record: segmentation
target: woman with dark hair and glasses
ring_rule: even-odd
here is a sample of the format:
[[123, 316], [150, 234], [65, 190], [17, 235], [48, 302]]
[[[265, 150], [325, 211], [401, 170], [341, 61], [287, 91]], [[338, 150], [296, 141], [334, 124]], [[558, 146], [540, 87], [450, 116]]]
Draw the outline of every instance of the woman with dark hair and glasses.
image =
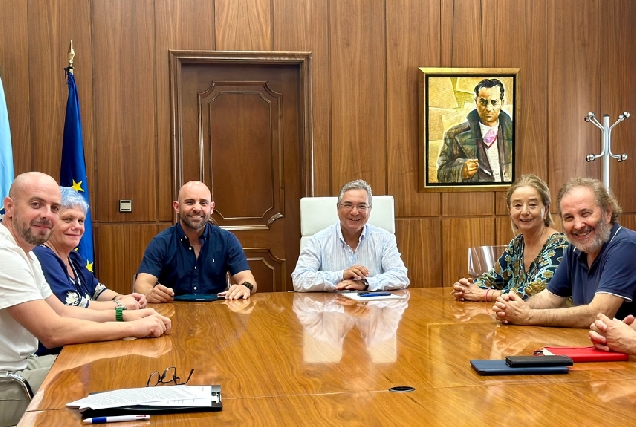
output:
[[84, 223], [89, 206], [81, 195], [71, 187], [61, 187], [62, 205], [59, 214], [59, 222], [48, 241], [43, 245], [34, 247], [33, 251], [38, 258], [47, 281], [53, 292], [64, 304], [100, 310], [111, 309], [118, 307], [125, 309], [136, 309], [145, 308], [147, 303], [144, 295], [135, 293], [127, 295], [122, 295], [108, 288], [97, 280], [93, 273], [87, 269], [86, 262], [75, 249], [78, 245], [85, 231]]
[[453, 295], [457, 301], [495, 301], [499, 295], [513, 291], [524, 299], [542, 291], [552, 278], [569, 244], [565, 235], [554, 229], [550, 211], [551, 198], [547, 184], [535, 175], [530, 174], [522, 176], [513, 182], [505, 196], [513, 231], [516, 235], [511, 241], [493, 268], [475, 279], [474, 284], [471, 279], [463, 278], [453, 284]]

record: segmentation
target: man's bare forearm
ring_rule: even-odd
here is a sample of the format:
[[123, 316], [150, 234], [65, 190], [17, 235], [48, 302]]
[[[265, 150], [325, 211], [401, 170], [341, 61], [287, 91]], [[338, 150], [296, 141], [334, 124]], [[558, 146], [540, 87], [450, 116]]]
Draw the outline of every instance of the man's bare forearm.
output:
[[546, 309], [531, 309], [529, 315], [528, 324], [538, 326], [572, 327], [577, 328], [588, 328], [596, 319], [599, 310], [592, 308], [589, 304], [575, 307]]
[[528, 306], [532, 309], [547, 309], [558, 308], [563, 306], [566, 300], [566, 298], [559, 297], [544, 289], [543, 291], [533, 296], [527, 300]]

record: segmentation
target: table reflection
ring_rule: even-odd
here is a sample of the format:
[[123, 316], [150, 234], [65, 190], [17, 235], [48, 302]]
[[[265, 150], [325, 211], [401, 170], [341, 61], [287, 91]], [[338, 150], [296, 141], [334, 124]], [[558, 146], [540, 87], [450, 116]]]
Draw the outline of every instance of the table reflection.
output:
[[408, 304], [410, 293], [402, 290], [403, 300], [368, 301], [363, 303], [354, 301], [338, 294], [328, 293], [298, 293], [294, 295], [293, 308], [303, 328], [303, 360], [307, 363], [335, 363], [341, 360], [344, 340], [350, 330], [357, 328], [363, 336], [366, 347], [373, 363], [394, 363], [396, 359], [396, 333], [399, 323]]

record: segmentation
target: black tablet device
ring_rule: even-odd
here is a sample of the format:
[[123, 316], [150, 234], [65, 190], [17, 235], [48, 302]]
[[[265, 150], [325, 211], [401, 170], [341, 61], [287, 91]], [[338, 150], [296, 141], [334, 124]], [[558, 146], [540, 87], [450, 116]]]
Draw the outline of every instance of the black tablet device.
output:
[[218, 294], [184, 294], [182, 295], [178, 295], [173, 298], [174, 301], [191, 301], [189, 302], [196, 301], [215, 301], [220, 299], [224, 299], [223, 295], [219, 297]]

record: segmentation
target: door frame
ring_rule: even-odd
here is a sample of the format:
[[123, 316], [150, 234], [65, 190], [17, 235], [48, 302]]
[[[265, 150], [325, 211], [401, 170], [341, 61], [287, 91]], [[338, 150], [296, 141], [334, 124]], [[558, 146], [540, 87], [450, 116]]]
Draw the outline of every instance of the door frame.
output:
[[311, 52], [242, 51], [209, 51], [187, 50], [169, 50], [170, 97], [173, 174], [173, 197], [177, 198], [179, 189], [183, 184], [183, 172], [181, 163], [182, 151], [182, 130], [181, 123], [176, 113], [180, 110], [182, 95], [178, 83], [181, 78], [181, 71], [184, 64], [201, 63], [213, 64], [218, 63], [259, 64], [298, 64], [300, 73], [301, 97], [299, 116], [300, 121], [301, 165], [301, 197], [314, 196], [313, 138], [312, 121]]

